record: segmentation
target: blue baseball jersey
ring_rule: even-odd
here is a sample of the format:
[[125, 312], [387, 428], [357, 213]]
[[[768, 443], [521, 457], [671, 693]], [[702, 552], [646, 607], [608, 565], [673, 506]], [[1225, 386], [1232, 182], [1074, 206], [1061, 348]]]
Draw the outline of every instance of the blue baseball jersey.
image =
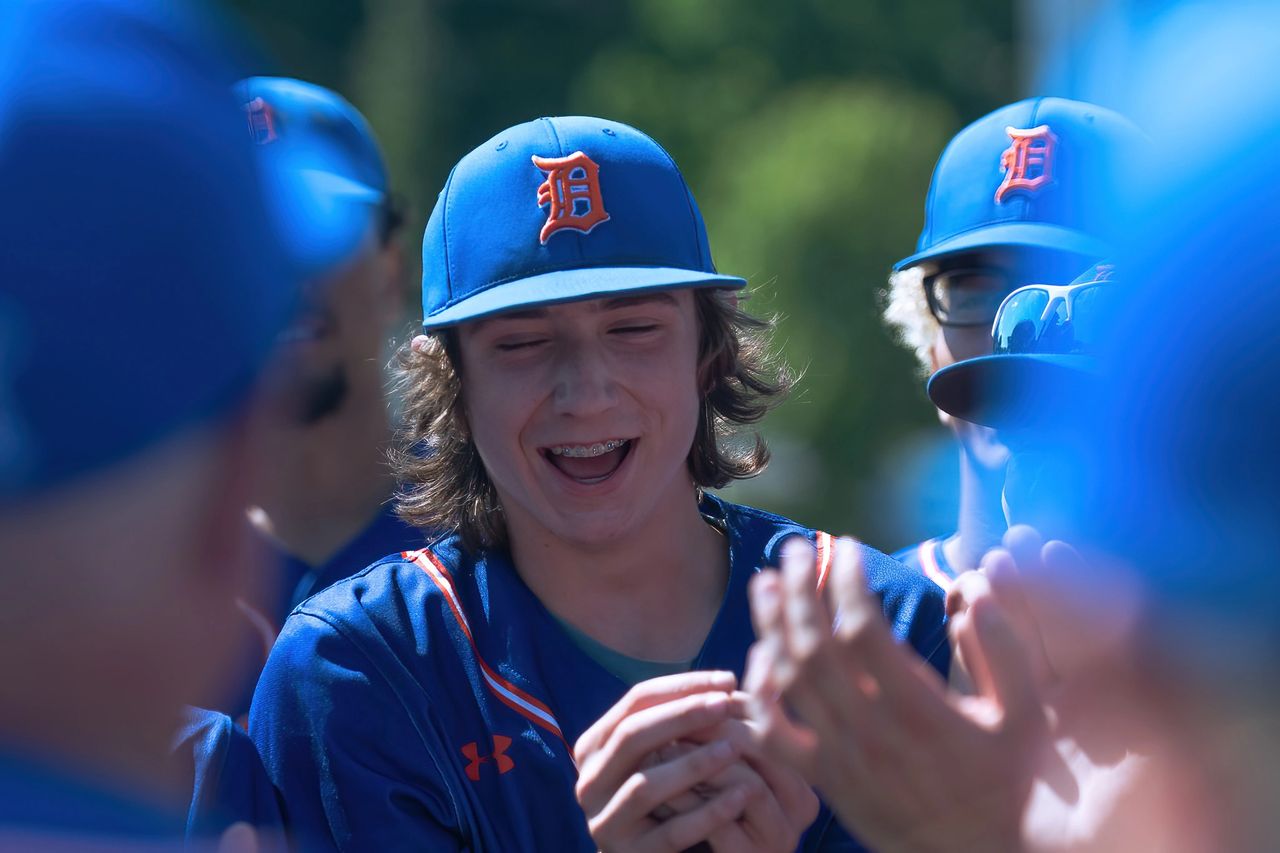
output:
[[275, 542], [269, 542], [277, 575], [269, 595], [260, 601], [240, 603], [245, 616], [246, 650], [240, 687], [222, 709], [242, 725], [246, 725], [249, 708], [258, 677], [285, 620], [297, 604], [335, 582], [351, 575], [387, 555], [421, 547], [427, 541], [422, 532], [401, 520], [387, 503], [367, 526], [322, 564], [314, 566], [280, 548]]
[[[253, 704], [250, 729], [272, 779], [282, 795], [294, 840], [304, 849], [391, 850], [596, 851], [574, 793], [577, 776], [570, 745], [625, 694], [629, 686], [600, 666], [579, 647], [522, 581], [504, 550], [470, 555], [450, 536], [422, 550], [387, 558], [303, 602], [289, 618], [265, 668]], [[777, 516], [707, 496], [703, 514], [726, 533], [730, 550], [730, 576], [722, 606], [693, 668], [742, 671], [753, 639], [746, 583], [763, 565], [775, 563], [782, 539], [798, 534], [818, 543], [821, 580], [831, 565], [832, 539]], [[949, 661], [942, 598], [936, 587], [872, 548], [863, 549], [867, 577], [896, 633], [945, 673]], [[802, 850], [859, 849], [825, 809], [806, 835]]]
[[944, 546], [951, 536], [943, 536], [927, 540], [894, 553], [893, 557], [913, 571], [930, 579], [941, 589], [946, 592], [960, 572], [951, 565], [946, 558]]
[[264, 832], [283, 832], [283, 820], [276, 792], [267, 776], [256, 748], [245, 731], [234, 723], [226, 714], [198, 708], [189, 708], [176, 738], [173, 750], [177, 761], [181, 763], [186, 778], [192, 779], [192, 794], [187, 816], [186, 835], [189, 840], [216, 838], [233, 823], [246, 822]]

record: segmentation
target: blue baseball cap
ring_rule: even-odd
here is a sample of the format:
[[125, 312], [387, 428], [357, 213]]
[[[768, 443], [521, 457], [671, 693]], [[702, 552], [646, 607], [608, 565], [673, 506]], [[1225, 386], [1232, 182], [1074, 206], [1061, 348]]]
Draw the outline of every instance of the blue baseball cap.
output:
[[292, 207], [277, 212], [282, 221], [299, 224], [290, 250], [314, 270], [321, 271], [346, 259], [367, 231], [388, 194], [387, 170], [369, 122], [345, 99], [324, 87], [290, 78], [258, 76], [245, 79], [235, 89], [243, 105], [249, 133], [268, 172], [285, 175], [297, 185], [293, 191], [272, 194], [273, 198], [290, 200]]
[[431, 330], [518, 308], [652, 290], [691, 287], [742, 288], [745, 280], [715, 272], [703, 221], [692, 195], [670, 155], [648, 136], [622, 123], [591, 117], [540, 118], [505, 130], [466, 155], [452, 170], [425, 229], [423, 248], [423, 327]]
[[[926, 387], [930, 398], [939, 409], [966, 421], [996, 428], [1043, 426], [1063, 420], [1064, 407], [1080, 406], [1098, 385], [1100, 372], [1099, 351], [1109, 315], [1114, 313], [1114, 267], [1102, 262], [1091, 267], [1063, 288], [1046, 289], [1043, 285], [1029, 285], [1014, 291], [1002, 302], [993, 325], [993, 354], [964, 360], [942, 368], [931, 376]], [[1067, 306], [1067, 288], [1076, 289]], [[1104, 287], [1083, 289], [1090, 284]]]
[[245, 74], [236, 58], [246, 54], [225, 22], [197, 4], [163, 0], [9, 0], [0, 9], [0, 223], [5, 245], [0, 254], [0, 504], [24, 498], [129, 457], [186, 428], [213, 421], [233, 409], [248, 393], [279, 332], [291, 318], [304, 264], [288, 251], [310, 222], [280, 222], [271, 211], [298, 208], [296, 200], [274, 196], [296, 187], [291, 174], [263, 171], [245, 128], [245, 116], [231, 86]]
[[1119, 166], [1135, 162], [1145, 137], [1131, 121], [1112, 111], [1086, 103], [1058, 98], [1044, 97], [1024, 100], [997, 110], [966, 127], [947, 146], [936, 164], [926, 202], [925, 221], [915, 253], [897, 262], [895, 271], [952, 254], [998, 247], [1016, 247], [1067, 252], [1095, 259], [1112, 254], [1111, 240], [1116, 216], [1113, 203]]

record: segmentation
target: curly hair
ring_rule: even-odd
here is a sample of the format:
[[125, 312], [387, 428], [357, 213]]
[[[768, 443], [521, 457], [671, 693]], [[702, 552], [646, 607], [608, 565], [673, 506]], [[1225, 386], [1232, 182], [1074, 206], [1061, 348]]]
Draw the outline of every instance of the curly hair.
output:
[[[396, 497], [397, 512], [408, 523], [429, 532], [458, 531], [464, 547], [473, 552], [506, 544], [506, 529], [501, 504], [470, 435], [463, 399], [464, 391], [456, 332], [448, 328], [429, 334], [415, 349], [410, 339], [396, 352], [396, 385], [403, 399], [403, 421], [390, 459], [401, 485]], [[741, 427], [756, 423], [785, 398], [794, 383], [794, 375], [771, 351], [771, 334], [777, 318], [760, 319], [739, 308], [737, 294], [719, 289], [694, 290], [699, 327], [699, 386], [704, 389], [695, 437], [686, 461], [691, 476], [698, 488], [719, 488], [734, 480], [757, 476], [767, 465], [770, 453], [761, 435], [752, 432], [748, 442], [737, 441]]]
[[930, 311], [924, 289], [924, 270], [920, 265], [894, 272], [890, 275], [888, 288], [882, 291], [883, 317], [886, 324], [895, 331], [898, 341], [912, 350], [917, 358], [921, 376], [927, 376], [932, 370], [931, 350], [940, 327]]

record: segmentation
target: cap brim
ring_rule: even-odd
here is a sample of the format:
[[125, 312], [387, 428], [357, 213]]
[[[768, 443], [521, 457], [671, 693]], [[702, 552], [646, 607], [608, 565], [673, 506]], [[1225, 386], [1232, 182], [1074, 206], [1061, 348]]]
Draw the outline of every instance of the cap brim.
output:
[[944, 367], [931, 376], [927, 385], [928, 396], [939, 409], [962, 420], [999, 429], [1058, 420], [1092, 397], [1100, 384], [1099, 362], [1090, 356], [1041, 354], [1005, 354], [978, 357]]
[[942, 241], [929, 248], [907, 257], [893, 266], [895, 271], [949, 255], [982, 249], [1005, 247], [1020, 247], [1068, 252], [1099, 259], [1110, 254], [1110, 249], [1105, 242], [1075, 230], [1051, 224], [1032, 222], [1008, 222], [983, 227], [967, 231]]
[[318, 197], [342, 201], [376, 204], [382, 201], [385, 194], [376, 188], [331, 171], [319, 169], [300, 169], [299, 174], [306, 187]]
[[585, 299], [627, 295], [649, 291], [708, 287], [740, 289], [747, 283], [741, 278], [685, 269], [662, 267], [597, 267], [571, 270], [561, 270], [498, 284], [446, 307], [426, 317], [423, 323], [423, 329], [439, 328], [478, 319], [511, 310], [529, 308]]

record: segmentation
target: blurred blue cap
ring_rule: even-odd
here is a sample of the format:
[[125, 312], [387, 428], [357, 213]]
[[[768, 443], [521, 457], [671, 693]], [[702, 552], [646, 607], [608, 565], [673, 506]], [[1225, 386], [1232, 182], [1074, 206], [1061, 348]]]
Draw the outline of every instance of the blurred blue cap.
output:
[[540, 118], [505, 130], [465, 156], [453, 169], [426, 227], [423, 246], [423, 328], [442, 327], [517, 308], [650, 290], [705, 286], [742, 288], [745, 280], [716, 273], [699, 209], [671, 157], [651, 138], [626, 124], [589, 117]]
[[290, 164], [301, 176], [313, 195], [341, 201], [366, 203], [370, 207], [351, 209], [368, 215], [387, 195], [387, 172], [375, 136], [367, 121], [349, 102], [333, 91], [301, 80], [277, 77], [252, 77], [240, 82], [237, 92], [243, 102], [251, 137], [257, 144], [273, 150], [292, 149], [295, 160]]
[[19, 499], [136, 453], [184, 428], [217, 418], [244, 398], [279, 331], [290, 317], [306, 258], [291, 253], [291, 246], [311, 243], [298, 223], [281, 223], [271, 212], [298, 208], [296, 201], [263, 194], [295, 189], [293, 176], [261, 171], [231, 84], [244, 75], [234, 58], [241, 49], [222, 22], [194, 4], [149, 0], [9, 0], [0, 11], [0, 222], [5, 247], [0, 251], [0, 501]]
[[1116, 182], [1124, 176], [1117, 169], [1136, 160], [1146, 139], [1132, 122], [1105, 108], [1060, 98], [1042, 97], [1024, 100], [999, 109], [969, 125], [953, 138], [936, 164], [926, 202], [925, 220], [915, 253], [897, 262], [896, 270], [952, 254], [996, 247], [1020, 247], [1067, 252], [1095, 259], [1111, 254], [1114, 213], [1110, 201], [1116, 195]]
[[[1074, 297], [1069, 313], [1063, 295], [1045, 296], [1026, 305], [1032, 315], [1016, 318], [1027, 333], [1024, 340], [1002, 340], [1004, 317], [1012, 304], [1028, 295], [1024, 288], [1010, 294], [1000, 306], [993, 329], [993, 354], [956, 362], [933, 373], [926, 386], [930, 398], [939, 409], [963, 420], [999, 429], [1045, 427], [1072, 419], [1071, 407], [1083, 405], [1090, 390], [1097, 391], [1100, 368], [1098, 357], [1099, 339], [1114, 306], [1114, 299]], [[1108, 291], [1092, 290], [1090, 294], [1115, 293], [1114, 265], [1103, 263], [1093, 265], [1066, 286], [1073, 287], [1104, 283]]]

